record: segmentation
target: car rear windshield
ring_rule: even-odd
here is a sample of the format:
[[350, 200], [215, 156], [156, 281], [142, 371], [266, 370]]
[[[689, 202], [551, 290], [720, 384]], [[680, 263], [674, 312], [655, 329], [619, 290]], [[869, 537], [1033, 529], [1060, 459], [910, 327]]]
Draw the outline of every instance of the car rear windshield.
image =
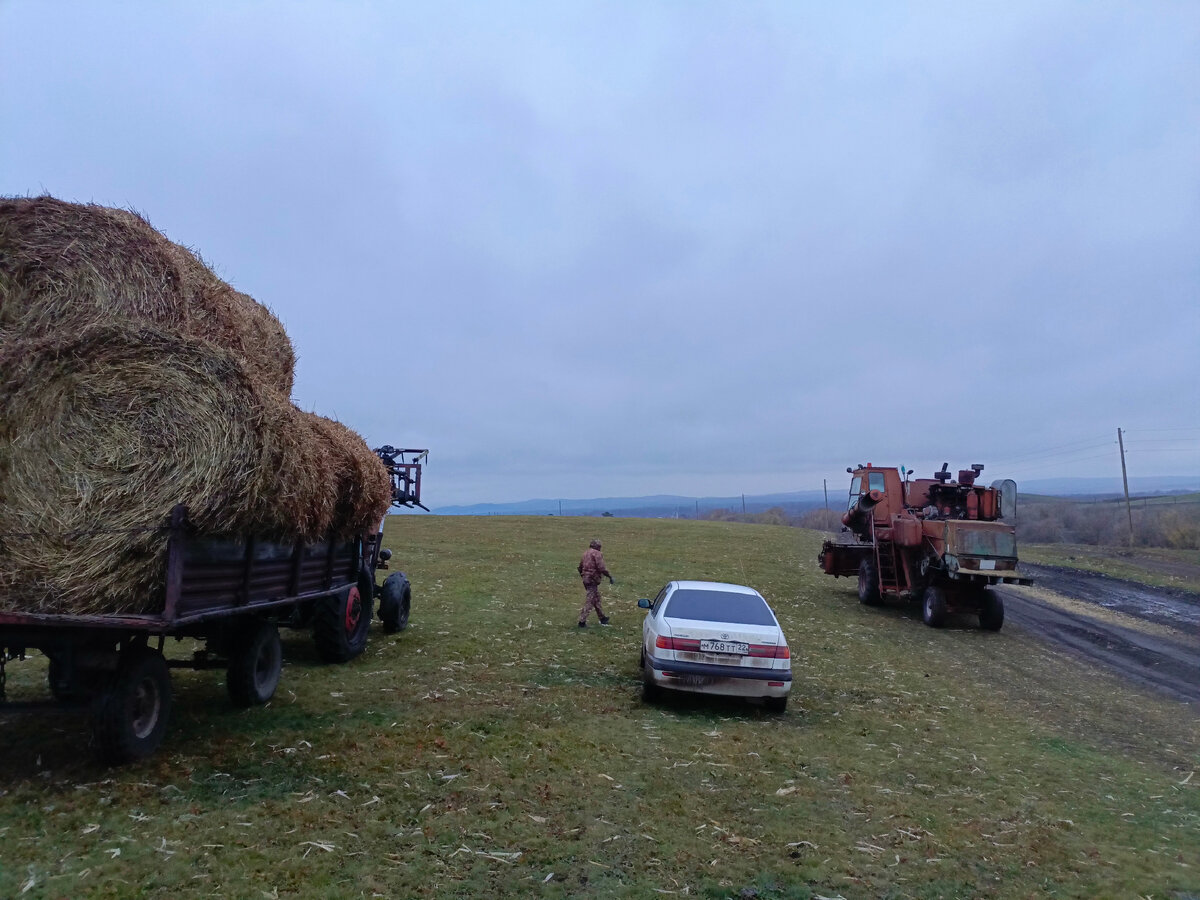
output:
[[676, 591], [669, 600], [664, 615], [671, 618], [756, 625], [774, 625], [775, 621], [769, 608], [759, 595], [721, 591], [680, 589]]

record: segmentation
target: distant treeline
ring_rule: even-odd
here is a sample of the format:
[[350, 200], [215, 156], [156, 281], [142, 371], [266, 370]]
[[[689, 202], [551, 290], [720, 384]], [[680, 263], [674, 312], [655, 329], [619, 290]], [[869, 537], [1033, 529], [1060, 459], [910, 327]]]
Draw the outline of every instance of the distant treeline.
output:
[[1017, 528], [1018, 540], [1030, 543], [1072, 543], [1106, 546], [1128, 545], [1130, 541], [1130, 510], [1132, 514], [1133, 542], [1136, 546], [1187, 549], [1200, 549], [1200, 495], [1178, 495], [1134, 499], [1128, 512], [1124, 500], [1084, 502], [1053, 498], [1028, 499], [1018, 503]]

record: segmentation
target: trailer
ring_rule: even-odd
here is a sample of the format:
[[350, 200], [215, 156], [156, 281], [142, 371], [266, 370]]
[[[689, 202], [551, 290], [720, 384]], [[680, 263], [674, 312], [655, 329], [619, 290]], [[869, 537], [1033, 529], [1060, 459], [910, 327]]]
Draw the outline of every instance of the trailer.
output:
[[[151, 756], [164, 740], [172, 704], [171, 669], [225, 669], [229, 699], [239, 708], [265, 704], [275, 693], [283, 666], [279, 627], [311, 630], [317, 653], [327, 663], [345, 663], [360, 655], [366, 645], [376, 597], [384, 631], [397, 632], [408, 626], [412, 591], [405, 573], [396, 572], [378, 586], [375, 572], [388, 568], [391, 551], [382, 547], [383, 529], [345, 541], [272, 543], [252, 536], [196, 536], [189, 527], [186, 506], [176, 506], [163, 529], [166, 558], [161, 610], [146, 614], [59, 615], [30, 612], [0, 612], [0, 711], [42, 710], [52, 703], [91, 710], [94, 753], [106, 764], [120, 764]], [[8, 702], [5, 692], [5, 664], [25, 657], [33, 649], [47, 656], [50, 701]], [[420, 462], [428, 452], [385, 448], [375, 450], [391, 473], [393, 506], [420, 506]], [[169, 659], [163, 652], [168, 639], [203, 641], [190, 659]]]

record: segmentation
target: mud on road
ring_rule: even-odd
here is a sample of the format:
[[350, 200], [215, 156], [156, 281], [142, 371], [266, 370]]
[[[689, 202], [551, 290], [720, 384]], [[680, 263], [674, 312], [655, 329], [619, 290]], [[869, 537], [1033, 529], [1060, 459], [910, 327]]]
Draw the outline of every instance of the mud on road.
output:
[[1155, 587], [1068, 568], [1022, 564], [1021, 570], [1035, 579], [1035, 586], [998, 588], [1005, 602], [1006, 628], [1015, 627], [1169, 696], [1192, 703], [1200, 710], [1200, 595], [1177, 589]]

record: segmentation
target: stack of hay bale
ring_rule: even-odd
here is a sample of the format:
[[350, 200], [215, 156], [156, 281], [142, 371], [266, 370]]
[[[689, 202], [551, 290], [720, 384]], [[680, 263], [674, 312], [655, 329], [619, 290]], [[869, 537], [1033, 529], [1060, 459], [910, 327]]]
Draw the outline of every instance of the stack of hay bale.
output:
[[165, 546], [162, 530], [175, 504], [187, 504], [190, 523], [200, 535], [247, 534], [278, 541], [344, 538], [375, 529], [390, 503], [390, 477], [358, 434], [336, 422], [299, 410], [290, 401], [296, 357], [281, 323], [263, 306], [219, 279], [194, 253], [168, 240], [136, 213], [42, 198], [0, 198], [0, 609], [78, 614], [152, 611], [161, 607]]

